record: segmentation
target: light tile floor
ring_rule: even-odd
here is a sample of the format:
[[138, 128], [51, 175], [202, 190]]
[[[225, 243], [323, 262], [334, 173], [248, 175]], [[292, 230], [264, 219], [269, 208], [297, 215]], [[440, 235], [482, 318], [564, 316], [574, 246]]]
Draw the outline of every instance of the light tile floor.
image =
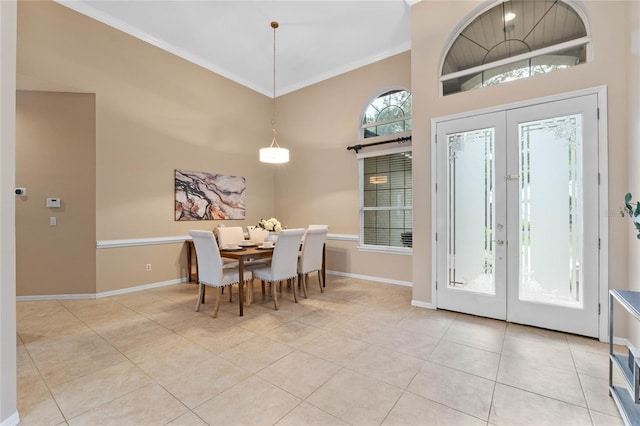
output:
[[218, 318], [211, 318], [213, 291], [199, 313], [194, 312], [198, 286], [187, 283], [95, 300], [32, 301], [18, 303], [18, 406], [22, 425], [346, 425], [618, 425], [623, 424], [608, 393], [608, 346], [597, 340], [466, 315], [411, 307], [411, 288], [329, 276], [325, 293], [320, 293], [315, 279], [311, 280], [309, 298], [294, 304], [290, 290], [284, 289], [279, 311], [274, 311], [271, 297], [263, 297], [257, 285], [253, 303], [240, 318], [236, 302], [230, 304], [225, 294]]

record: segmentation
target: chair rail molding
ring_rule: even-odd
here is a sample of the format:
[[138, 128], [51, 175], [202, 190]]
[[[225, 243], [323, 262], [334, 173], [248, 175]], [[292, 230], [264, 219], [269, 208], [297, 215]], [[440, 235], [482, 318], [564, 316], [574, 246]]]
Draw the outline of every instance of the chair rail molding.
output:
[[[96, 249], [102, 249], [151, 245], [168, 244], [183, 243], [186, 241], [191, 240], [191, 236], [185, 235], [187, 236], [170, 236], [162, 237], [140, 238], [129, 239], [109, 240], [98, 240], [96, 243]], [[359, 242], [359, 238], [358, 235], [346, 234], [328, 234], [327, 239], [330, 240]]]

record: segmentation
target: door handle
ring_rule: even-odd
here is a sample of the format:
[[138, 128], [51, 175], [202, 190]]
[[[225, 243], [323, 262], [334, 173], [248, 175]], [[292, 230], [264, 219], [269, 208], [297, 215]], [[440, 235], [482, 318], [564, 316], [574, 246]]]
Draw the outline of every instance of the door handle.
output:
[[491, 240], [494, 242], [499, 245], [503, 245], [504, 244], [504, 240]]

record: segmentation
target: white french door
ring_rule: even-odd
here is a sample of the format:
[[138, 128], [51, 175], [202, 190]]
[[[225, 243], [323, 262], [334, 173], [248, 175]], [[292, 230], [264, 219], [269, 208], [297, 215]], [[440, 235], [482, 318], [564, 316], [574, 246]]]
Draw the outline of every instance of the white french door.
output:
[[436, 122], [436, 145], [437, 307], [462, 312], [590, 336], [598, 336], [599, 260], [597, 94], [590, 94], [562, 100]]

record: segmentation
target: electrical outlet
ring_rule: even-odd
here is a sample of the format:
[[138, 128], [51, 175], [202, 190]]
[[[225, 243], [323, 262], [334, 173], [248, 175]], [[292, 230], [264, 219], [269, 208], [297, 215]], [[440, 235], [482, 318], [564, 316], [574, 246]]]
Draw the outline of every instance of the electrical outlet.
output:
[[152, 265], [150, 264], [146, 264], [146, 270], [147, 272], [152, 270]]

